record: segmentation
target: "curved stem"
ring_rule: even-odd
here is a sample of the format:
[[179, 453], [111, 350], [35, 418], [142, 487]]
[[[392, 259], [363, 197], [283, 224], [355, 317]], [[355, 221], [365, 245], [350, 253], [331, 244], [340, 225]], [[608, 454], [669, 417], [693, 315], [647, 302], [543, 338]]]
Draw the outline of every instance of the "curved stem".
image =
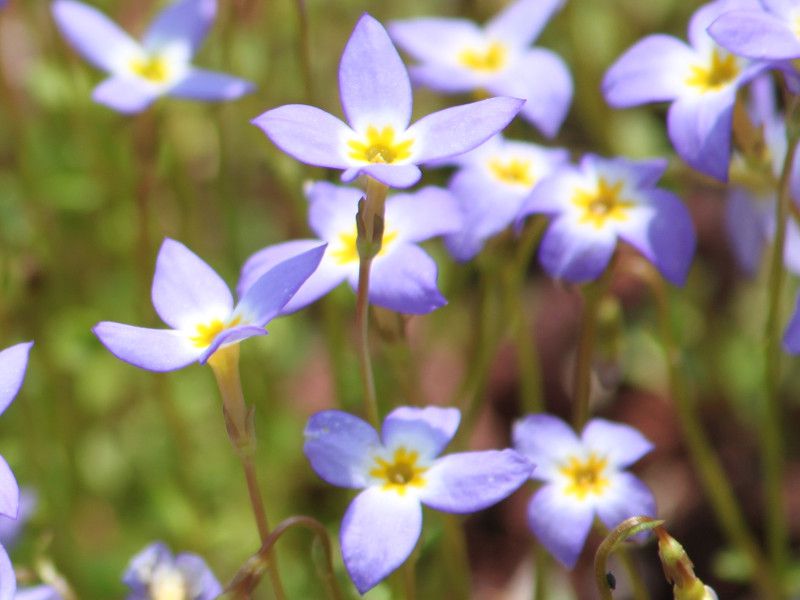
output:
[[[663, 521], [644, 516], [634, 516], [625, 520], [607, 534], [596, 551], [594, 564], [595, 582], [599, 593], [602, 600], [612, 600], [613, 596], [606, 577], [608, 559], [612, 553], [620, 549], [620, 545], [628, 538], [642, 532], [650, 530], [662, 524]], [[632, 576], [636, 598], [647, 597], [647, 591], [641, 592], [645, 588], [639, 579], [639, 586]], [[638, 580], [635, 570], [631, 567], [628, 571]], [[643, 592], [646, 596], [639, 596]], [[631, 565], [626, 564], [626, 569]]]

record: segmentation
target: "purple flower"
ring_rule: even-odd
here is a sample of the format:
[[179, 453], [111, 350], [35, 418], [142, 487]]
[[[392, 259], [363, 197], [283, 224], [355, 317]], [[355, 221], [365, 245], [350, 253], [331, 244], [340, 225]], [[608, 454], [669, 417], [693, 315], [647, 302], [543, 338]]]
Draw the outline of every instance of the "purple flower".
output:
[[460, 230], [445, 237], [445, 244], [452, 255], [459, 261], [469, 260], [479, 252], [488, 238], [497, 234], [513, 223], [523, 202], [537, 184], [557, 167], [568, 161], [567, 150], [547, 148], [526, 142], [505, 140], [500, 134], [470, 152], [453, 159], [461, 167], [451, 180], [448, 188], [459, 202], [463, 215], [463, 225]]
[[100, 322], [92, 329], [103, 344], [117, 357], [136, 366], [153, 371], [168, 371], [178, 369], [196, 361], [203, 363], [221, 346], [239, 342], [249, 337], [266, 334], [265, 325], [278, 314], [286, 303], [317, 266], [324, 252], [324, 247], [319, 245], [277, 264], [254, 282], [235, 307], [229, 288], [213, 269], [182, 244], [165, 238], [158, 255], [152, 289], [152, 301], [157, 313], [171, 329], [151, 329], [110, 322]]
[[132, 558], [122, 580], [132, 590], [126, 600], [176, 599], [191, 600], [212, 600], [222, 593], [222, 587], [214, 575], [200, 556], [190, 553], [183, 553], [173, 556], [167, 546], [159, 541], [148, 546]]
[[342, 181], [351, 181], [363, 173], [391, 187], [409, 187], [418, 181], [421, 175], [418, 164], [463, 153], [475, 147], [506, 126], [519, 111], [524, 101], [513, 98], [494, 98], [433, 113], [409, 126], [412, 109], [412, 93], [407, 71], [383, 26], [366, 13], [358, 22], [343, 52], [339, 69], [340, 99], [348, 124], [317, 108], [304, 105], [288, 105], [267, 111], [253, 120], [280, 149], [307, 164], [344, 170]]
[[667, 121], [668, 134], [678, 154], [693, 168], [723, 181], [727, 179], [733, 110], [737, 89], [767, 67], [766, 63], [753, 63], [730, 54], [715, 43], [705, 30], [722, 13], [740, 7], [756, 5], [756, 0], [719, 0], [703, 6], [694, 13], [688, 28], [689, 45], [672, 36], [658, 34], [649, 36], [641, 40], [623, 54], [608, 70], [603, 81], [603, 90], [606, 100], [614, 107], [630, 107], [650, 102], [671, 101]]
[[584, 282], [597, 278], [611, 259], [619, 238], [636, 248], [655, 265], [666, 279], [678, 285], [685, 281], [695, 248], [695, 232], [689, 213], [676, 195], [654, 186], [668, 165], [665, 160], [632, 161], [620, 158], [605, 159], [589, 154], [584, 157], [578, 166], [568, 166], [560, 169], [537, 185], [520, 210], [520, 217], [533, 213], [552, 214], [553, 218], [542, 240], [539, 253], [541, 263], [551, 276], [573, 282]]
[[365, 593], [402, 564], [414, 549], [422, 529], [422, 504], [444, 512], [467, 513], [483, 509], [507, 497], [529, 478], [533, 466], [514, 450], [467, 452], [437, 458], [454, 435], [460, 421], [460, 412], [454, 408], [426, 407], [400, 407], [391, 412], [384, 421], [381, 436], [368, 423], [347, 413], [335, 410], [323, 411], [311, 417], [306, 427], [304, 451], [316, 473], [327, 482], [341, 487], [363, 489], [348, 507], [341, 526], [340, 539], [344, 563], [359, 592]]
[[555, 11], [562, 7], [564, 0], [519, 0], [509, 5], [482, 28], [465, 19], [434, 18], [420, 18], [391, 23], [388, 29], [395, 42], [421, 64], [410, 69], [414, 82], [442, 92], [451, 93], [486, 90], [494, 94], [511, 96], [527, 99], [520, 114], [550, 138], [556, 134], [566, 115], [572, 98], [573, 86], [570, 74], [562, 59], [549, 50], [530, 46]]
[[14, 600], [63, 600], [62, 595], [53, 587], [49, 585], [40, 585], [32, 587], [17, 590]]
[[539, 541], [556, 559], [569, 568], [575, 565], [596, 515], [610, 530], [629, 517], [638, 515], [655, 516], [655, 503], [652, 493], [639, 479], [624, 470], [652, 449], [652, 444], [634, 428], [601, 419], [590, 419], [579, 438], [571, 427], [558, 418], [544, 414], [528, 415], [514, 424], [513, 432], [514, 447], [537, 466], [532, 478], [545, 483], [531, 499], [528, 509], [529, 526]]
[[723, 13], [710, 25], [708, 32], [719, 44], [735, 54], [755, 59], [779, 60], [800, 58], [800, 35], [797, 25], [800, 15], [800, 4], [792, 0], [762, 0], [762, 2], [743, 3]]
[[37, 502], [37, 498], [34, 491], [26, 488], [21, 488], [19, 496], [18, 510], [15, 518], [10, 516], [0, 515], [0, 545], [10, 548], [15, 544], [21, 533], [22, 529], [33, 514], [35, 510]]
[[179, 0], [170, 5], [161, 12], [147, 31], [140, 44], [98, 10], [75, 0], [55, 0], [52, 9], [57, 25], [70, 43], [84, 58], [111, 76], [94, 88], [93, 99], [122, 113], [136, 113], [143, 110], [158, 97], [164, 95], [210, 101], [235, 99], [253, 90], [252, 84], [236, 77], [195, 67], [190, 62], [208, 32], [216, 13], [216, 0]]
[[[368, 290], [370, 303], [403, 313], [423, 314], [447, 304], [436, 285], [437, 267], [433, 259], [416, 244], [431, 237], [458, 230], [462, 220], [455, 199], [445, 190], [434, 187], [426, 187], [412, 194], [397, 194], [386, 201], [385, 225], [381, 252], [373, 259]], [[327, 241], [327, 248], [319, 266], [284, 307], [282, 313], [293, 312], [315, 301], [345, 280], [356, 290], [359, 276], [359, 260], [356, 244], [357, 235], [355, 217], [359, 200], [363, 195], [362, 191], [321, 182], [309, 186], [306, 191], [310, 202], [309, 219], [311, 228], [321, 240], [295, 240], [270, 246], [257, 252], [245, 262], [237, 288], [240, 295], [245, 294], [262, 275], [276, 264]]]

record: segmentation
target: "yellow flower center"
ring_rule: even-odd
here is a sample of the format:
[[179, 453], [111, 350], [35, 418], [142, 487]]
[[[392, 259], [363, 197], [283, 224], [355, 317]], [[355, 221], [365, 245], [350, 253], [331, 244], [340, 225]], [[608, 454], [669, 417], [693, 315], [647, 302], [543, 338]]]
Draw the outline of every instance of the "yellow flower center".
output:
[[386, 460], [380, 457], [374, 457], [375, 466], [370, 472], [371, 476], [384, 481], [383, 490], [393, 490], [403, 496], [408, 486], [420, 487], [426, 484], [423, 474], [428, 469], [417, 464], [419, 456], [417, 451], [410, 451], [401, 446], [395, 450], [391, 460]]
[[498, 42], [494, 42], [483, 48], [467, 48], [461, 51], [458, 55], [459, 62], [464, 66], [475, 71], [487, 73], [492, 73], [500, 71], [507, 64], [507, 50], [506, 46]]
[[241, 323], [241, 317], [235, 317], [232, 321], [225, 323], [219, 319], [215, 319], [208, 323], [201, 323], [196, 326], [196, 334], [188, 338], [195, 346], [203, 348], [210, 346], [218, 334], [225, 330], [236, 326]]
[[579, 221], [581, 223], [589, 223], [600, 229], [611, 219], [618, 221], [624, 221], [628, 216], [628, 210], [636, 203], [620, 198], [623, 180], [610, 185], [605, 178], [601, 177], [595, 190], [590, 191], [580, 190], [576, 192], [573, 201], [582, 211]]
[[[338, 237], [337, 244], [331, 248], [331, 256], [337, 264], [342, 265], [359, 261], [357, 246], [357, 230], [354, 226], [351, 231], [341, 233]], [[378, 256], [384, 255], [388, 246], [397, 238], [398, 232], [394, 230], [385, 231], [383, 235], [381, 249], [378, 254]]]
[[528, 188], [534, 185], [536, 178], [533, 172], [531, 161], [526, 159], [517, 158], [513, 158], [506, 160], [499, 158], [494, 158], [489, 161], [488, 165], [492, 175], [504, 183]]
[[361, 162], [390, 164], [406, 160], [411, 156], [410, 149], [413, 143], [412, 139], [401, 140], [397, 138], [394, 128], [390, 126], [386, 126], [379, 130], [376, 126], [369, 126], [362, 139], [348, 140], [347, 145], [350, 149], [348, 156], [353, 159]]
[[169, 78], [169, 67], [167, 62], [164, 58], [157, 56], [153, 56], [142, 59], [134, 59], [130, 65], [133, 72], [142, 77], [154, 83], [165, 83]]
[[162, 568], [157, 570], [153, 575], [152, 579], [149, 586], [149, 598], [152, 600], [188, 600], [188, 594], [183, 577], [179, 571], [172, 569], [166, 569]]
[[611, 483], [605, 473], [608, 459], [599, 457], [595, 453], [591, 453], [585, 460], [574, 456], [570, 458], [567, 464], [560, 467], [560, 473], [566, 477], [568, 481], [564, 492], [580, 500], [584, 500], [590, 494], [601, 496]]
[[717, 48], [712, 51], [710, 65], [695, 65], [690, 68], [690, 73], [686, 83], [703, 91], [715, 91], [732, 81], [740, 73], [740, 66], [737, 57], [732, 54], [729, 54]]

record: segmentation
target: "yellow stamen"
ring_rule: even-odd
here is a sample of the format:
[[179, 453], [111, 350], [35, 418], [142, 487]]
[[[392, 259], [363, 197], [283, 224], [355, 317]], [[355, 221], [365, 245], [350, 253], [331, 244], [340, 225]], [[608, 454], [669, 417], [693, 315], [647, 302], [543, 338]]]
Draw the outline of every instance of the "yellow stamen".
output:
[[218, 334], [225, 330], [236, 326], [241, 323], [241, 317], [236, 317], [227, 324], [218, 319], [215, 319], [208, 323], [201, 323], [196, 326], [196, 335], [190, 336], [190, 340], [195, 346], [203, 348], [210, 346]]
[[[338, 239], [336, 244], [331, 244], [331, 256], [337, 264], [342, 265], [354, 262], [358, 262], [359, 258], [356, 244], [357, 238], [357, 231], [355, 225], [352, 230], [339, 234]], [[385, 230], [383, 235], [381, 249], [378, 254], [378, 256], [384, 255], [388, 246], [397, 238], [398, 232], [395, 230]]]
[[610, 185], [605, 178], [601, 177], [595, 190], [578, 190], [573, 197], [573, 203], [583, 210], [579, 220], [580, 223], [590, 223], [600, 230], [608, 220], [625, 221], [628, 216], [628, 210], [636, 204], [632, 201], [623, 199], [620, 196], [624, 181], [618, 181]]
[[383, 489], [396, 491], [400, 495], [404, 494], [409, 486], [420, 487], [426, 483], [422, 475], [428, 469], [417, 464], [419, 456], [418, 451], [410, 451], [401, 446], [395, 450], [392, 460], [386, 460], [380, 457], [373, 457], [376, 465], [370, 472], [371, 476], [384, 480]]
[[532, 187], [536, 180], [530, 160], [518, 158], [513, 158], [506, 160], [499, 158], [493, 158], [487, 163], [492, 174], [501, 181], [508, 184], [524, 187]]
[[159, 569], [153, 575], [149, 587], [149, 598], [152, 600], [188, 600], [188, 591], [184, 579], [180, 572], [175, 569]]
[[458, 55], [458, 59], [461, 64], [466, 67], [473, 70], [488, 73], [500, 71], [507, 64], [507, 50], [506, 46], [498, 42], [493, 42], [484, 48], [467, 48], [461, 51]]
[[716, 48], [712, 50], [710, 65], [695, 65], [691, 67], [689, 76], [686, 80], [686, 83], [703, 91], [715, 91], [732, 81], [740, 73], [740, 66], [737, 57]]
[[134, 59], [130, 65], [133, 72], [142, 77], [154, 83], [165, 83], [169, 78], [169, 66], [167, 62], [164, 58], [157, 56], [153, 56], [140, 59]]
[[390, 164], [408, 159], [411, 155], [410, 149], [414, 141], [410, 139], [402, 140], [396, 139], [394, 127], [386, 126], [380, 130], [374, 126], [369, 126], [364, 137], [360, 139], [349, 140], [347, 144], [350, 149], [348, 156], [355, 160], [370, 163]]
[[567, 477], [568, 481], [564, 492], [582, 501], [590, 494], [599, 496], [603, 494], [610, 482], [605, 472], [608, 461], [606, 457], [599, 457], [593, 452], [585, 460], [574, 456], [570, 458], [567, 464], [560, 467], [559, 472]]

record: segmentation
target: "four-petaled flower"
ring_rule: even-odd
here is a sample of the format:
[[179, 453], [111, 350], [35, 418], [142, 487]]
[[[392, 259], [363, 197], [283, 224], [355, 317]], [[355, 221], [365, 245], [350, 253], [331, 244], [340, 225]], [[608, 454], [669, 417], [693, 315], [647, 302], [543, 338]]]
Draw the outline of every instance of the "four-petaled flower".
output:
[[389, 32], [395, 42], [421, 64], [410, 68], [412, 81], [442, 92], [487, 91], [494, 94], [518, 97], [527, 100], [520, 114], [550, 138], [556, 134], [568, 111], [573, 92], [572, 80], [568, 69], [561, 58], [549, 50], [529, 47], [555, 11], [563, 5], [564, 0], [519, 0], [510, 5], [481, 28], [466, 19], [422, 18], [394, 22], [389, 25]]
[[557, 417], [544, 414], [534, 414], [525, 417], [515, 423], [512, 433], [514, 448], [536, 465], [532, 478], [545, 483], [531, 499], [528, 509], [528, 520], [531, 529], [543, 546], [561, 563], [570, 568], [575, 565], [596, 515], [610, 530], [632, 515], [655, 516], [655, 503], [652, 493], [639, 479], [623, 470], [652, 450], [652, 444], [634, 428], [602, 419], [590, 419], [579, 438], [571, 427]]
[[[369, 282], [369, 303], [405, 313], [414, 314], [428, 313], [447, 303], [436, 286], [437, 265], [416, 243], [435, 236], [455, 231], [460, 227], [461, 219], [457, 204], [448, 192], [440, 188], [426, 187], [412, 194], [398, 194], [387, 199], [381, 252], [373, 259]], [[363, 194], [360, 190], [321, 182], [308, 186], [307, 193], [310, 202], [309, 219], [312, 230], [328, 245], [318, 269], [310, 276], [284, 308], [283, 313], [293, 312], [313, 302], [347, 279], [355, 290], [359, 276], [359, 258], [356, 246], [357, 233], [355, 217], [359, 201]], [[295, 240], [267, 247], [252, 255], [244, 265], [237, 289], [240, 295], [244, 294], [262, 274], [281, 261], [320, 244], [321, 240]]]
[[200, 556], [190, 553], [183, 553], [173, 556], [168, 547], [159, 541], [151, 544], [132, 558], [122, 580], [132, 590], [126, 600], [212, 600], [222, 593], [222, 587], [214, 575]]
[[265, 325], [279, 313], [286, 303], [318, 265], [324, 252], [324, 245], [320, 245], [277, 264], [254, 282], [235, 307], [229, 288], [214, 270], [181, 243], [166, 238], [159, 251], [152, 288], [152, 301], [157, 313], [172, 329], [151, 329], [111, 322], [100, 322], [92, 329], [103, 344], [118, 358], [142, 368], [155, 371], [168, 371], [178, 369], [196, 361], [203, 363], [221, 346], [239, 342], [249, 337], [266, 334]]
[[694, 13], [688, 28], [689, 45], [672, 36], [661, 34], [647, 36], [629, 49], [608, 69], [603, 81], [603, 91], [606, 99], [613, 107], [630, 107], [650, 102], [671, 101], [667, 119], [669, 137], [678, 154], [692, 167], [722, 181], [727, 180], [731, 146], [732, 117], [737, 90], [769, 65], [765, 63], [754, 63], [731, 54], [715, 43], [705, 30], [719, 15], [734, 8], [755, 5], [757, 0], [719, 0], [703, 6]]
[[344, 563], [359, 592], [365, 593], [403, 563], [413, 550], [421, 533], [422, 523], [421, 503], [444, 512], [467, 513], [483, 509], [507, 497], [529, 478], [533, 466], [514, 450], [467, 452], [437, 458], [454, 435], [460, 421], [460, 412], [454, 408], [425, 407], [400, 407], [391, 412], [384, 421], [380, 437], [373, 427], [359, 418], [338, 410], [323, 411], [311, 417], [306, 427], [304, 451], [316, 473], [327, 482], [342, 487], [363, 489], [350, 505], [342, 521], [340, 539]]
[[552, 214], [553, 218], [543, 238], [539, 253], [541, 263], [551, 276], [574, 282], [584, 282], [597, 278], [607, 265], [616, 247], [618, 237], [636, 248], [655, 265], [666, 279], [680, 286], [685, 280], [695, 248], [695, 232], [689, 213], [676, 195], [654, 186], [668, 165], [665, 160], [632, 161], [620, 158], [605, 159], [589, 154], [584, 156], [579, 165], [562, 167], [538, 184], [521, 208], [520, 218], [531, 213]]
[[432, 113], [409, 126], [412, 110], [412, 93], [407, 71], [383, 26], [367, 13], [358, 22], [342, 54], [339, 70], [340, 99], [348, 124], [320, 109], [305, 105], [286, 105], [268, 111], [253, 120], [280, 149], [306, 164], [345, 170], [341, 180], [350, 181], [363, 173], [391, 187], [409, 187], [418, 181], [421, 175], [418, 164], [459, 154], [472, 149], [506, 126], [519, 111], [524, 101], [513, 98], [493, 98]]
[[93, 99], [122, 113], [135, 113], [143, 110], [158, 97], [164, 95], [211, 101], [235, 99], [253, 90], [252, 84], [236, 77], [195, 67], [190, 62], [210, 28], [216, 13], [216, 0], [179, 0], [163, 10], [147, 31], [141, 43], [137, 42], [99, 11], [76, 0], [56, 0], [53, 5], [53, 13], [58, 26], [71, 45], [93, 65], [109, 73], [110, 77], [98, 85], [93, 92]]

